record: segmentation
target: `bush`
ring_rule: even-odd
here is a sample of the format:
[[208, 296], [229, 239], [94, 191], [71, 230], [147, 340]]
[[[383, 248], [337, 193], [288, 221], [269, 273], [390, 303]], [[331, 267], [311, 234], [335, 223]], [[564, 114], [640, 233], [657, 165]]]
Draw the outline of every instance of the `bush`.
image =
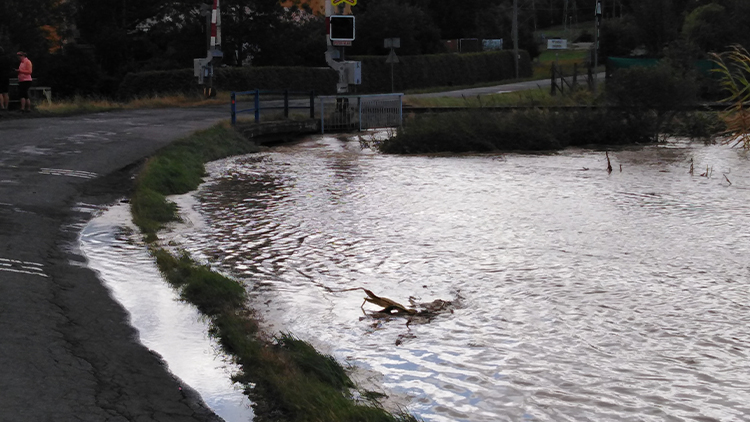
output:
[[635, 67], [616, 71], [607, 85], [605, 94], [609, 103], [623, 109], [626, 117], [632, 124], [647, 125], [652, 126], [651, 131], [657, 136], [668, 122], [684, 107], [695, 103], [698, 97], [699, 85], [696, 79], [695, 72], [686, 71], [666, 60], [653, 67]]
[[379, 144], [380, 152], [389, 153], [482, 152], [501, 150], [522, 150], [526, 151], [555, 150], [571, 146], [633, 144], [653, 141], [657, 138], [654, 125], [629, 119], [622, 110], [592, 109], [551, 111], [538, 109], [522, 111], [494, 112], [478, 109], [469, 111], [419, 115], [407, 120], [395, 136]]
[[49, 69], [43, 79], [43, 83], [50, 86], [56, 98], [69, 98], [77, 95], [84, 96], [89, 96], [102, 93], [106, 89], [101, 83], [103, 76], [101, 69], [97, 66], [93, 51], [73, 44], [67, 46], [58, 54], [50, 55], [46, 65]]

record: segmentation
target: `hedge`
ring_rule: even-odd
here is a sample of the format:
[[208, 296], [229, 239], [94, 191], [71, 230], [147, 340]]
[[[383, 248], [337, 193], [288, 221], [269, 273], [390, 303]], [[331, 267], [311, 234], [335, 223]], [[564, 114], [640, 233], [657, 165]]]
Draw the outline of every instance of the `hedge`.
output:
[[[512, 51], [505, 51], [461, 54], [445, 54], [399, 57], [399, 63], [393, 65], [394, 90], [402, 92], [406, 90], [445, 86], [457, 86], [514, 79], [515, 75], [515, 67]], [[391, 67], [383, 56], [374, 57], [373, 56], [355, 58], [362, 61], [362, 84], [356, 88], [359, 93], [391, 92]], [[532, 75], [531, 61], [527, 52], [520, 51], [519, 77], [528, 77]]]
[[[399, 57], [399, 63], [393, 66], [395, 91], [442, 86], [457, 86], [513, 79], [515, 75], [513, 55], [511, 51], [481, 53], [410, 56]], [[228, 67], [216, 69], [214, 85], [218, 91], [243, 91], [256, 89], [275, 90], [315, 91], [321, 94], [335, 94], [338, 77], [330, 68], [281, 67]], [[118, 98], [129, 98], [177, 93], [198, 93], [198, 87], [192, 68], [179, 70], [142, 72], [126, 75], [118, 90]], [[354, 59], [362, 62], [362, 85], [356, 87], [356, 92], [363, 93], [391, 92], [391, 65], [386, 63], [386, 56], [368, 56]], [[528, 53], [522, 50], [519, 65], [520, 77], [529, 77], [533, 73]]]

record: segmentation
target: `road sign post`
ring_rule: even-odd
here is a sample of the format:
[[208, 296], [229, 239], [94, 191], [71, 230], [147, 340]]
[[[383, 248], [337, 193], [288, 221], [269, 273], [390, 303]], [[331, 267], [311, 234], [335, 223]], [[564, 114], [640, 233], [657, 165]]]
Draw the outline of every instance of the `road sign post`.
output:
[[395, 52], [394, 48], [400, 48], [400, 38], [388, 38], [384, 40], [384, 48], [390, 48], [390, 52], [387, 59], [386, 58], [386, 63], [390, 64], [391, 68], [391, 92], [394, 93], [394, 64], [399, 63], [399, 60]]

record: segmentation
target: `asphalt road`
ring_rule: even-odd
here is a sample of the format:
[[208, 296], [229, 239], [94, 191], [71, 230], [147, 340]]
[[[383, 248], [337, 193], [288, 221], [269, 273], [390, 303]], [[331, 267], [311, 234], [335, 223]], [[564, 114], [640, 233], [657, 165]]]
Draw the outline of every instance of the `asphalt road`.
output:
[[161, 359], [136, 341], [137, 332], [129, 325], [127, 313], [111, 296], [77, 251], [77, 237], [82, 226], [91, 216], [91, 210], [111, 204], [126, 194], [143, 159], [171, 141], [229, 117], [229, 106], [209, 109], [169, 109], [116, 112], [64, 118], [18, 118], [0, 117], [0, 422], [83, 421], [210, 421], [221, 420], [207, 408], [198, 395], [169, 373]]

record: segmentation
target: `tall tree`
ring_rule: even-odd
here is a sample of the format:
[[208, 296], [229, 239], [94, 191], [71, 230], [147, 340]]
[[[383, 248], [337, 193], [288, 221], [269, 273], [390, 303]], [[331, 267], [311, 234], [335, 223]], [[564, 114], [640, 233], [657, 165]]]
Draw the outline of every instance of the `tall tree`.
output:
[[445, 51], [441, 41], [440, 31], [428, 14], [416, 6], [394, 0], [385, 0], [380, 2], [372, 4], [362, 12], [357, 11], [357, 31], [355, 44], [352, 50], [353, 54], [374, 55], [386, 53], [382, 41], [386, 38], [400, 38], [402, 44], [397, 53], [406, 55], [429, 54]]
[[29, 52], [32, 57], [38, 57], [46, 55], [49, 51], [59, 47], [61, 38], [68, 35], [68, 23], [70, 19], [71, 11], [68, 2], [57, 0], [1, 0], [0, 5], [0, 44], [10, 49], [21, 49]]

